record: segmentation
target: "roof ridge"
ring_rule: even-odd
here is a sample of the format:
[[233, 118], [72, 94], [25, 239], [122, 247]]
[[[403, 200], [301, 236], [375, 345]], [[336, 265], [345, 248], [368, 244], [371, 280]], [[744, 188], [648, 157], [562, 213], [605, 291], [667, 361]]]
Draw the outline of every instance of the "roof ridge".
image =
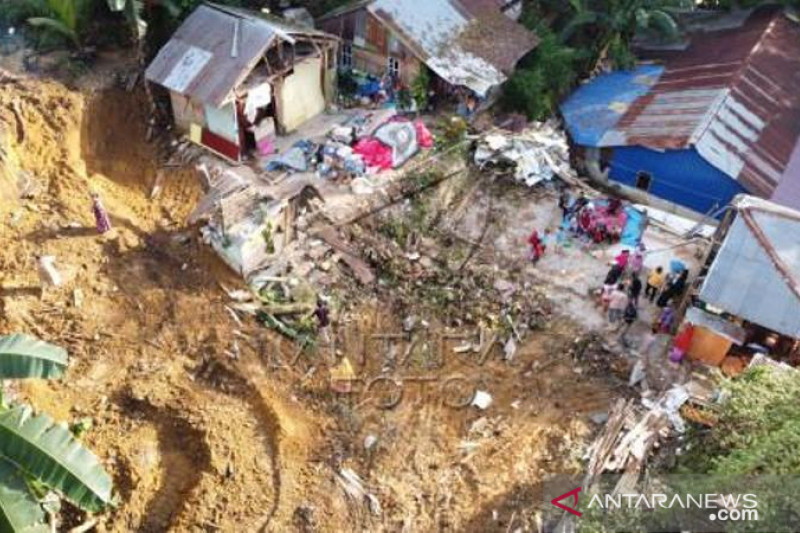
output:
[[738, 210], [745, 224], [753, 235], [789, 288], [799, 300], [800, 298], [800, 280], [796, 279], [789, 267], [777, 253], [772, 244], [769, 238], [753, 215], [751, 211], [757, 211], [771, 214], [775, 214], [767, 210], [749, 207]]

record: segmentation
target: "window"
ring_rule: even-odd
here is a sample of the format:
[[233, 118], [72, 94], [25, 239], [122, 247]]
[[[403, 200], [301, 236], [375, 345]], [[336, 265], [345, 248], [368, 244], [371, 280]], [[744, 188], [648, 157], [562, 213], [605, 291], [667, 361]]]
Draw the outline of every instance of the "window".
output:
[[367, 31], [367, 14], [365, 10], [360, 10], [355, 15], [355, 23], [353, 43], [357, 46], [364, 47], [367, 40], [365, 40]]
[[651, 186], [653, 177], [651, 173], [643, 171], [639, 171], [636, 175], [635, 187], [640, 190], [649, 191]]
[[387, 73], [394, 77], [399, 77], [400, 69], [400, 65], [399, 60], [395, 58], [390, 56], [387, 60]]
[[343, 44], [340, 46], [339, 57], [339, 65], [341, 68], [346, 70], [352, 68], [353, 61], [352, 52], [352, 46], [349, 44]]
[[401, 50], [401, 43], [393, 33], [390, 33], [388, 37], [388, 49], [390, 53], [395, 54], [400, 54]]

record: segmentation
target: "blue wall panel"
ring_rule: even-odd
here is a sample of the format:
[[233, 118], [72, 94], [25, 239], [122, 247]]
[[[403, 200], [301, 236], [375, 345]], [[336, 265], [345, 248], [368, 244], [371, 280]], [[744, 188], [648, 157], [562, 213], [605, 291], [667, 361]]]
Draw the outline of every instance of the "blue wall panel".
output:
[[642, 171], [648, 172], [653, 176], [649, 192], [654, 195], [705, 214], [716, 207], [727, 205], [735, 194], [747, 192], [740, 184], [707, 162], [692, 148], [660, 152], [640, 147], [618, 147], [613, 149], [613, 154], [611, 162], [610, 179], [635, 188], [637, 172]]

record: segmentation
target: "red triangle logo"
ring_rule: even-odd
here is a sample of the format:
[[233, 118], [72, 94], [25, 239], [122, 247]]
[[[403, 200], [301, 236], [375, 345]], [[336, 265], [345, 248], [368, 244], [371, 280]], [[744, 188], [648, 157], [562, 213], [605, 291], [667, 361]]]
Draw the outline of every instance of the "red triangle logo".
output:
[[[574, 489], [551, 500], [552, 504], [562, 509], [579, 517], [581, 517], [582, 513], [576, 510], [578, 503], [578, 494], [581, 490], [581, 486]], [[560, 502], [562, 500], [570, 497], [574, 497], [573, 507], [569, 507]]]

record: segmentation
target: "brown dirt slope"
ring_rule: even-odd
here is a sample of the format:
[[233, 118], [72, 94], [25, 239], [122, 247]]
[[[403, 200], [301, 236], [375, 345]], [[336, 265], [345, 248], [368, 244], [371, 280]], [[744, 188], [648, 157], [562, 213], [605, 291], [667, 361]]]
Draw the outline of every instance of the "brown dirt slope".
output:
[[[113, 474], [121, 504], [101, 518], [99, 531], [508, 531], [535, 523], [536, 485], [547, 473], [573, 469], [588, 431], [585, 413], [604, 409], [612, 392], [604, 381], [575, 373], [565, 349], [574, 338], [574, 328], [561, 325], [521, 347], [513, 366], [495, 359], [479, 369], [455, 361], [442, 371], [462, 374], [495, 397], [490, 411], [452, 408], [409, 391], [396, 410], [382, 411], [358, 394], [347, 400], [329, 391], [325, 361], [312, 358], [295, 367], [273, 365], [272, 337], [250, 320], [237, 325], [225, 307], [229, 300], [218, 284], [235, 287], [240, 283], [199, 241], [184, 221], [200, 194], [192, 169], [170, 171], [157, 201], [146, 199], [160, 160], [159, 148], [145, 142], [146, 105], [138, 95], [115, 90], [87, 93], [71, 91], [52, 81], [0, 80], [0, 107], [5, 185], [23, 176], [33, 198], [0, 204], [0, 334], [23, 330], [69, 348], [72, 363], [65, 379], [57, 382], [28, 382], [15, 393], [64, 422], [91, 416], [95, 425], [84, 437]], [[333, 473], [343, 466], [358, 472], [381, 502], [382, 514], [373, 515], [364, 503], [346, 498]], [[66, 282], [40, 300], [33, 256], [38, 253], [54, 255]], [[88, 192], [99, 192], [112, 216], [115, 232], [101, 238], [94, 230]], [[362, 306], [366, 334], [376, 331], [381, 306]], [[380, 353], [358, 372], [381, 373]], [[378, 436], [378, 444], [367, 454], [362, 443], [367, 435]], [[383, 326], [396, 330], [402, 317], [396, 316]], [[239, 360], [228, 357], [238, 349]]]

